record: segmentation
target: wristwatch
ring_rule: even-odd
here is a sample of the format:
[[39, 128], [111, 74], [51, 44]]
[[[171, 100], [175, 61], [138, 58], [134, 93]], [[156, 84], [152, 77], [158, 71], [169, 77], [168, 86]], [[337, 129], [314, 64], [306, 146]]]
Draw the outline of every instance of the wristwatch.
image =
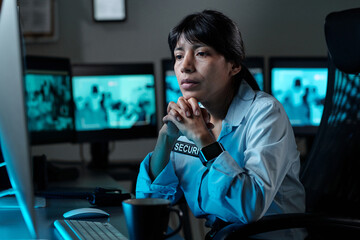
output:
[[225, 151], [225, 150], [221, 143], [217, 142], [215, 142], [203, 148], [199, 151], [199, 157], [203, 165], [207, 167], [210, 162], [211, 164], [213, 160], [223, 152]]

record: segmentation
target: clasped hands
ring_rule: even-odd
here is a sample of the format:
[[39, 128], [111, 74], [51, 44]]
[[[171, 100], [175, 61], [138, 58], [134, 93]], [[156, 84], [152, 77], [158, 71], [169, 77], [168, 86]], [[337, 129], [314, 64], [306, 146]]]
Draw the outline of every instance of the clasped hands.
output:
[[199, 106], [197, 99], [193, 98], [185, 99], [184, 97], [180, 97], [177, 102], [169, 102], [167, 109], [167, 115], [163, 117], [164, 127], [160, 130], [165, 132], [169, 136], [176, 139], [182, 135], [186, 136], [188, 139], [193, 141], [200, 148], [205, 146], [215, 141], [216, 141], [210, 130], [214, 128], [214, 126], [210, 121], [210, 115], [206, 109]]

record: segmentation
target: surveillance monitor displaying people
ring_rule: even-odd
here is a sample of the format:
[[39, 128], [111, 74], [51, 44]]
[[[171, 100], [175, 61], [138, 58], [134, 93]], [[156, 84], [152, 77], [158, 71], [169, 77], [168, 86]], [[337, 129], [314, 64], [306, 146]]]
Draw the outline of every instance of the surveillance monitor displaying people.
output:
[[155, 82], [152, 64], [119, 64], [115, 65], [95, 64], [77, 64], [73, 66], [73, 96], [75, 104], [75, 126], [80, 141], [87, 141], [92, 137], [96, 140], [106, 140], [141, 137], [147, 137], [156, 136], [156, 105]]
[[323, 111], [327, 87], [327, 78], [328, 74], [326, 58], [270, 58], [271, 84], [271, 94], [282, 103], [296, 134], [314, 134], [320, 123]]
[[43, 144], [65, 142], [72, 142], [74, 139], [74, 130], [73, 103], [71, 89], [71, 67], [69, 59], [64, 58], [60, 58], [33, 56], [27, 56], [26, 61], [26, 66], [25, 85], [28, 128], [31, 133], [31, 144]]

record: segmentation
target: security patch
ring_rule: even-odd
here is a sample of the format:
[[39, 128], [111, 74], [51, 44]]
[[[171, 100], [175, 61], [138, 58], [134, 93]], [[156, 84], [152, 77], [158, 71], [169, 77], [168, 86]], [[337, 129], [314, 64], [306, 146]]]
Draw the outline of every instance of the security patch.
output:
[[196, 157], [198, 157], [199, 152], [199, 148], [194, 144], [189, 143], [181, 141], [177, 141], [174, 146], [173, 149], [174, 152], [182, 153], [183, 154], [190, 155]]

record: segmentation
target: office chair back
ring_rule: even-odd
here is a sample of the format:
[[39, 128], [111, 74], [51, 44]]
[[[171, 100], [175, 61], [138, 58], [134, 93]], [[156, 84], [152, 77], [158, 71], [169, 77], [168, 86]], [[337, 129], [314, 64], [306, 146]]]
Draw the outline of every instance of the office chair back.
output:
[[328, 85], [323, 115], [311, 152], [302, 169], [300, 178], [306, 189], [307, 213], [290, 213], [266, 216], [259, 220], [248, 224], [233, 223], [227, 226], [217, 233], [214, 240], [249, 239], [245, 237], [260, 233], [283, 229], [296, 228], [306, 228], [309, 234], [306, 239], [359, 239], [360, 233], [360, 95], [360, 8], [331, 13], [326, 17], [325, 26], [325, 35], [328, 48], [329, 70]]
[[323, 115], [312, 149], [302, 171], [301, 178], [307, 193], [307, 212], [329, 213], [347, 216], [360, 217], [360, 73], [360, 8], [342, 11], [330, 13], [325, 19], [325, 35], [328, 48], [329, 69], [328, 84]]

